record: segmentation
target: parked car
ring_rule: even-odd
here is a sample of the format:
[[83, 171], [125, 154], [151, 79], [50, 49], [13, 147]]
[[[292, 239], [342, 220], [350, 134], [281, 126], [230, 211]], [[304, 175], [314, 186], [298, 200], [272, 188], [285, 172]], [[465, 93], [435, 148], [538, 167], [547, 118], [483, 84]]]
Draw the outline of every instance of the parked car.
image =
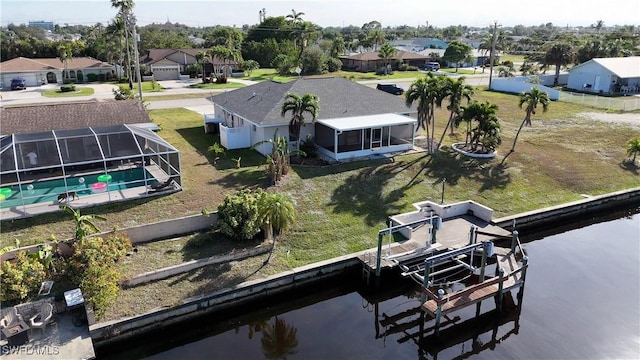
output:
[[26, 80], [23, 78], [13, 78], [11, 81], [11, 90], [22, 90], [26, 89]]
[[440, 68], [440, 64], [437, 62], [428, 62], [420, 68], [420, 70], [427, 71], [438, 71]]
[[394, 84], [377, 84], [377, 89], [380, 90], [384, 91], [391, 94], [397, 95], [401, 95], [404, 93], [404, 89]]

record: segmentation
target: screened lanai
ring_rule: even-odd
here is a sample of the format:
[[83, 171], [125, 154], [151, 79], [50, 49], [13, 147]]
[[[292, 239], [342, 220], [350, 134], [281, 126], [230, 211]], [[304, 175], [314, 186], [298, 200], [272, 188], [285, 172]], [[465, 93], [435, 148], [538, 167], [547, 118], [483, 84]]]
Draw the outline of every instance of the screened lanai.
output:
[[28, 208], [45, 205], [57, 205], [65, 203], [81, 206], [88, 206], [111, 201], [127, 199], [173, 190], [181, 190], [180, 161], [178, 150], [150, 130], [133, 125], [113, 125], [109, 126], [6, 135], [0, 138], [0, 203], [3, 219], [13, 217], [17, 214], [29, 215], [34, 213]]

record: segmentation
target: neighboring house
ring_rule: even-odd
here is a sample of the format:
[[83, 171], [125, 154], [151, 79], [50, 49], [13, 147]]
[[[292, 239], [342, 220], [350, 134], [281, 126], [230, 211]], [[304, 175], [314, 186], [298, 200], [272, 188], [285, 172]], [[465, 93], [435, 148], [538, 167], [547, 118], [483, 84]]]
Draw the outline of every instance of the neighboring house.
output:
[[[153, 74], [155, 80], [176, 80], [180, 79], [180, 74], [184, 72], [186, 67], [190, 65], [197, 65], [196, 56], [199, 52], [207, 51], [209, 49], [197, 48], [194, 49], [150, 49], [147, 54], [140, 57], [140, 63], [148, 66]], [[213, 64], [223, 64], [221, 59], [215, 58], [204, 63], [204, 74], [207, 76], [213, 72]], [[231, 72], [239, 70], [239, 63], [232, 61], [226, 62], [230, 68]]]
[[568, 79], [567, 88], [594, 93], [611, 94], [628, 94], [640, 92], [640, 56], [632, 57], [608, 58], [596, 58], [585, 62], [570, 69]]
[[[369, 52], [347, 56], [341, 56], [340, 59], [343, 64], [343, 69], [353, 70], [363, 72], [375, 71], [380, 68], [384, 67], [385, 61], [378, 56], [378, 51], [373, 52]], [[389, 59], [389, 63], [393, 69], [397, 69], [400, 63], [405, 63], [411, 66], [420, 67], [430, 61], [430, 57], [408, 51], [398, 50], [396, 54], [393, 58]]]
[[[0, 76], [2, 87], [10, 90], [11, 78], [21, 77], [25, 79], [28, 86], [39, 86], [45, 84], [63, 84], [63, 79], [64, 63], [57, 58], [40, 58], [32, 59], [19, 57], [0, 63]], [[89, 74], [106, 76], [115, 74], [115, 66], [90, 57], [75, 57], [67, 61], [68, 79], [73, 82], [87, 82]]]
[[435, 49], [445, 49], [448, 44], [444, 41], [439, 39], [433, 38], [413, 38], [411, 39], [398, 39], [390, 41], [390, 44], [395, 47], [405, 49], [409, 51], [418, 52], [428, 48]]
[[[405, 99], [343, 78], [307, 78], [284, 83], [266, 81], [213, 96], [215, 116], [220, 122], [220, 135], [222, 144], [226, 149], [248, 148], [259, 142], [272, 139], [277, 130], [278, 136], [286, 136], [291, 143], [297, 141], [293, 134], [289, 134], [290, 111], [283, 118], [280, 111], [288, 93], [294, 93], [300, 96], [309, 93], [317, 95], [319, 99], [319, 111], [315, 124], [311, 125], [309, 115], [305, 114], [306, 126], [302, 127], [300, 137], [303, 141], [309, 137], [314, 139], [320, 153], [325, 156], [337, 160], [409, 150], [413, 149], [417, 120], [409, 115], [415, 115], [415, 110], [406, 106]], [[270, 154], [272, 149], [270, 144], [266, 143], [256, 147], [257, 151], [264, 155]]]
[[[490, 62], [490, 53], [485, 51], [476, 49], [472, 49], [472, 55], [468, 60], [458, 64], [458, 67], [480, 67]], [[439, 61], [443, 65], [449, 67], [455, 67], [455, 64], [451, 64], [445, 61], [442, 61], [442, 57], [443, 57], [446, 50], [444, 49], [426, 49], [418, 53], [424, 56], [427, 56], [432, 59], [434, 59], [430, 61]], [[496, 62], [499, 62], [500, 58], [497, 51], [494, 57]]]

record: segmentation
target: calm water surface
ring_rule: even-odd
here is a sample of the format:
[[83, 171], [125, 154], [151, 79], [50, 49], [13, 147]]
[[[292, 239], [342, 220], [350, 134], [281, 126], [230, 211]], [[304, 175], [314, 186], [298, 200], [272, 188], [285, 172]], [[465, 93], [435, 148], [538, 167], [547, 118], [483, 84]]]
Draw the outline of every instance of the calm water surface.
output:
[[[275, 358], [300, 359], [436, 359], [470, 358], [485, 359], [640, 359], [640, 214], [630, 216], [550, 236], [524, 244], [530, 263], [520, 316], [514, 311], [500, 322], [493, 312], [495, 305], [492, 299], [483, 301], [481, 311], [485, 316], [475, 321], [475, 306], [449, 315], [458, 324], [465, 322], [463, 326], [443, 328], [440, 341], [435, 341], [431, 331], [425, 330], [420, 337], [419, 315], [412, 310], [420, 305], [414, 287], [403, 283], [395, 292], [362, 297], [351, 284], [330, 293], [316, 294], [304, 299], [279, 300], [278, 304], [265, 304], [265, 309], [229, 319], [211, 317], [192, 322], [193, 329], [183, 328], [121, 347], [116, 351], [109, 349], [107, 356], [99, 351], [98, 356], [106, 358], [194, 359], [252, 359]], [[434, 326], [432, 320], [426, 322], [425, 327]], [[399, 280], [385, 279], [387, 283]]]

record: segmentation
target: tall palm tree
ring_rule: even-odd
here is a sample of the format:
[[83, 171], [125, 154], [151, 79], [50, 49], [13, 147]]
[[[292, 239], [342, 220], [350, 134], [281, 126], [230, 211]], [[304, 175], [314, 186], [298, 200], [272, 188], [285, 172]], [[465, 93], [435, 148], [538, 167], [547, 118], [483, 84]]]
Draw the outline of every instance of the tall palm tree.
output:
[[76, 228], [75, 233], [74, 240], [79, 241], [88, 235], [92, 233], [96, 233], [100, 232], [96, 225], [91, 221], [96, 220], [100, 220], [105, 221], [105, 218], [95, 214], [89, 215], [81, 215], [80, 210], [76, 210], [67, 205], [61, 205], [60, 208], [66, 211], [73, 216], [74, 221]]
[[377, 28], [375, 28], [368, 33], [367, 38], [374, 47], [374, 51], [376, 50], [378, 46], [383, 44], [387, 41], [384, 33], [381, 29]]
[[434, 114], [435, 102], [440, 96], [441, 88], [439, 84], [440, 80], [430, 72], [426, 77], [418, 79], [411, 84], [405, 95], [405, 102], [408, 107], [412, 106], [414, 102], [417, 102], [418, 120], [418, 128], [421, 126], [426, 131], [427, 139], [427, 152], [432, 153], [434, 149], [432, 145], [433, 141], [433, 134], [435, 126], [434, 121]]
[[286, 359], [286, 357], [296, 353], [298, 344], [297, 335], [297, 329], [276, 316], [275, 321], [273, 325], [269, 324], [263, 328], [261, 342], [264, 355], [268, 359]]
[[604, 26], [604, 21], [602, 20], [598, 20], [596, 23], [591, 25], [596, 31], [596, 35], [597, 33], [598, 35]]
[[289, 133], [295, 135], [297, 143], [297, 150], [300, 150], [300, 135], [301, 127], [305, 125], [304, 115], [307, 113], [312, 116], [312, 122], [315, 122], [319, 109], [319, 100], [317, 96], [309, 93], [305, 94], [301, 97], [294, 93], [288, 93], [286, 96], [281, 109], [281, 116], [285, 117], [287, 112], [291, 112], [292, 116], [289, 125]]
[[545, 66], [554, 65], [555, 67], [554, 86], [558, 84], [559, 74], [561, 66], [567, 65], [572, 63], [575, 55], [572, 44], [559, 42], [552, 45], [545, 53], [544, 62]]
[[258, 200], [257, 208], [258, 214], [258, 221], [263, 229], [268, 240], [273, 240], [270, 252], [268, 257], [265, 261], [265, 264], [269, 262], [275, 249], [276, 243], [275, 237], [283, 231], [287, 230], [296, 222], [296, 213], [293, 199], [289, 195], [283, 194], [275, 194], [264, 192]]
[[209, 54], [205, 51], [200, 51], [195, 55], [196, 61], [200, 66], [200, 67], [202, 74], [203, 82], [205, 81], [204, 64], [205, 61], [209, 59]]
[[634, 165], [635, 164], [636, 158], [640, 153], [640, 138], [636, 138], [629, 140], [627, 143], [627, 156], [632, 157], [631, 161]]
[[72, 59], [73, 55], [72, 46], [68, 43], [60, 45], [57, 49], [59, 61], [60, 60], [63, 64], [63, 81], [69, 79], [68, 66], [68, 61]]
[[511, 153], [515, 152], [515, 147], [520, 133], [524, 125], [531, 126], [531, 116], [535, 115], [536, 109], [539, 104], [542, 105], [543, 112], [547, 112], [550, 101], [548, 94], [537, 87], [534, 86], [528, 91], [520, 93], [519, 102], [519, 107], [522, 108], [524, 104], [526, 114], [518, 129], [512, 147], [503, 160], [503, 164]]
[[[131, 90], [133, 87], [131, 69], [131, 54], [128, 28], [129, 18], [135, 5], [134, 0], [111, 0], [111, 7], [118, 9], [119, 13], [124, 25], [124, 31], [126, 46], [126, 51], [127, 57], [126, 59], [127, 65], [125, 69], [129, 82], [129, 86]], [[139, 59], [135, 59], [135, 61], [139, 61]]]
[[461, 112], [461, 105], [464, 99], [466, 99], [468, 104], [474, 92], [474, 88], [471, 86], [465, 83], [465, 77], [461, 77], [454, 80], [452, 77], [444, 77], [442, 83], [443, 87], [441, 93], [441, 98], [443, 99], [448, 97], [449, 101], [447, 108], [450, 112], [449, 118], [444, 130], [438, 143], [438, 146], [441, 146], [448, 127], [450, 127], [452, 136], [453, 134], [454, 122]]
[[294, 43], [293, 41], [294, 49], [298, 48], [297, 47], [297, 39], [301, 36], [303, 31], [299, 29], [297, 29], [297, 24], [302, 23], [303, 23], [302, 15], [306, 15], [305, 14], [304, 12], [296, 12], [295, 9], [291, 9], [292, 13], [286, 16], [286, 19], [292, 23], [294, 28], [293, 34], [292, 32]]
[[389, 63], [389, 60], [396, 56], [397, 52], [397, 51], [391, 44], [387, 42], [388, 43], [384, 43], [378, 52], [378, 57], [382, 59], [384, 63], [385, 73], [386, 76]]

